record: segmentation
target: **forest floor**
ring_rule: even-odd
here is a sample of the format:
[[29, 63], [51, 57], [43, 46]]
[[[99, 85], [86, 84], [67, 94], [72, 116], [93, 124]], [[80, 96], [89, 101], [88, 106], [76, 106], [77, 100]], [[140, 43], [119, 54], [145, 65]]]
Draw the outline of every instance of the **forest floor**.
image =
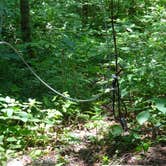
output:
[[[113, 140], [108, 139], [108, 127], [114, 123], [104, 119], [101, 120], [96, 120], [92, 122], [88, 122], [84, 124], [64, 128], [52, 136], [52, 142], [50, 146], [44, 147], [39, 147], [34, 149], [28, 148], [26, 152], [19, 157], [15, 159], [10, 160], [6, 166], [28, 166], [26, 165], [33, 166], [64, 166], [62, 165], [71, 166], [86, 166], [119, 165], [155, 165], [155, 166], [159, 165], [164, 166], [166, 163], [166, 146], [159, 144], [153, 146], [149, 148], [147, 152], [139, 151], [137, 153], [131, 143], [131, 146], [125, 142], [121, 143], [122, 140]], [[40, 152], [38, 157], [33, 158], [30, 154], [32, 150]], [[63, 126], [58, 126], [57, 131]], [[129, 134], [125, 132], [126, 136]]]

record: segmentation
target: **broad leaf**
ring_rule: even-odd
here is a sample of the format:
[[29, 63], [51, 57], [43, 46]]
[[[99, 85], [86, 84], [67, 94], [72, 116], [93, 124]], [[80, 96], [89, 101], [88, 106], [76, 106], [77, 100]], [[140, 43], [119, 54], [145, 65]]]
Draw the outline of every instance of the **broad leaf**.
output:
[[6, 141], [11, 142], [16, 142], [18, 140], [14, 137], [10, 137], [6, 139], [8, 140]]
[[13, 111], [15, 111], [11, 108], [7, 108], [3, 109], [0, 111], [6, 114], [7, 114], [8, 117], [11, 117], [13, 115]]
[[24, 122], [27, 122], [29, 117], [28, 113], [21, 111], [23, 112], [19, 112], [20, 120]]
[[13, 115], [13, 111], [15, 110], [12, 109], [7, 109], [7, 116], [10, 117]]
[[121, 126], [119, 125], [114, 125], [112, 126], [111, 127], [111, 132], [113, 136], [120, 136], [122, 134], [123, 130]]
[[0, 145], [4, 144], [3, 143], [4, 135], [1, 135], [0, 138]]
[[145, 111], [141, 112], [138, 114], [136, 118], [139, 124], [141, 125], [147, 121], [149, 119], [150, 115], [149, 111]]
[[155, 105], [158, 110], [165, 114], [166, 112], [166, 99], [162, 98], [157, 98], [159, 99], [154, 99]]

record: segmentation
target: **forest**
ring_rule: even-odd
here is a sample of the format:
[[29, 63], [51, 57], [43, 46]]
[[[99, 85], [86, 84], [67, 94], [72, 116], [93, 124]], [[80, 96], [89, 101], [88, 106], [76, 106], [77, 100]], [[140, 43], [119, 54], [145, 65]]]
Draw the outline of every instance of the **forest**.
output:
[[166, 0], [160, 0], [76, 0], [0, 0], [0, 165], [5, 166], [100, 166], [123, 165], [148, 165], [161, 166], [166, 164]]

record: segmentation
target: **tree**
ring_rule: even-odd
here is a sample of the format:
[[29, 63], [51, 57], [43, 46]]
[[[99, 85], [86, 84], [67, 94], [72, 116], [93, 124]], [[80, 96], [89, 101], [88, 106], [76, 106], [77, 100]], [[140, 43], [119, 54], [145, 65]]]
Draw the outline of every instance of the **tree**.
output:
[[22, 36], [22, 40], [25, 42], [30, 42], [31, 40], [31, 34], [30, 19], [30, 11], [29, 0], [20, 0], [20, 6], [21, 22], [21, 26]]

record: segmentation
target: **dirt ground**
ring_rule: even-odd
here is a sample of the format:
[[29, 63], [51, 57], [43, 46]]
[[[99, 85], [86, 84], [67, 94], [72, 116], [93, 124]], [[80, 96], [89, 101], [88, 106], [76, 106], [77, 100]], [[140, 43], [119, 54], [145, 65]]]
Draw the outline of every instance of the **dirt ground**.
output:
[[[96, 121], [99, 126], [95, 127], [90, 126], [95, 124], [88, 123], [88, 128], [84, 125], [79, 128], [74, 129], [71, 127], [64, 129], [62, 133], [57, 136], [50, 146], [44, 148], [42, 147], [39, 149], [44, 152], [41, 156], [36, 159], [32, 159], [29, 154], [31, 150], [27, 151], [24, 155], [20, 155], [21, 157], [8, 161], [7, 166], [96, 166], [127, 165], [143, 165], [166, 166], [166, 145], [161, 143], [153, 146], [149, 148], [147, 152], [136, 152], [132, 146], [132, 143], [130, 142], [127, 144], [121, 140], [114, 140], [106, 139], [105, 134], [112, 122], [104, 121]], [[117, 153], [117, 149], [121, 149], [121, 153]]]
[[[65, 146], [59, 151], [52, 150], [47, 154], [40, 158], [36, 160], [32, 160], [28, 155], [25, 155], [19, 158], [12, 160], [8, 162], [7, 166], [57, 166], [61, 165], [72, 166], [103, 166], [104, 164], [99, 160], [101, 156], [103, 156], [108, 147], [101, 147], [97, 145], [91, 147], [84, 144], [74, 144], [76, 145]], [[117, 157], [118, 156], [113, 156], [109, 163], [108, 163], [104, 166], [108, 165], [110, 166], [113, 165], [144, 165], [161, 166], [165, 166], [166, 164], [166, 146], [161, 145], [157, 145], [153, 147], [148, 148], [150, 149], [145, 153], [127, 153]], [[58, 153], [60, 153], [62, 157], [58, 158], [57, 159]], [[60, 162], [63, 164], [56, 164]]]

